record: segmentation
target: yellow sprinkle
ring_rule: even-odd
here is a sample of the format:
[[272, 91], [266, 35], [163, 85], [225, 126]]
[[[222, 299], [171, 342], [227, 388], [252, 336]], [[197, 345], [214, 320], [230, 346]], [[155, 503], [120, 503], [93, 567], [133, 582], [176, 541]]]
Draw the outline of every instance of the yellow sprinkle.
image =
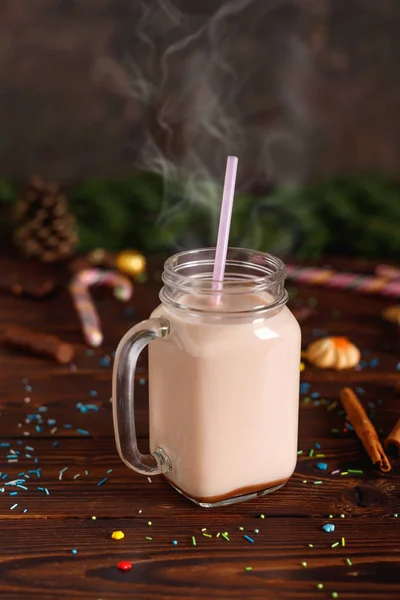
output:
[[303, 372], [305, 368], [305, 364], [306, 363], [302, 362], [300, 364], [300, 372]]
[[343, 536], [341, 539], [341, 544], [343, 548], [345, 545], [345, 539]]
[[310, 543], [307, 545], [311, 548], [313, 548], [314, 547], [312, 543]]
[[91, 518], [92, 520], [96, 520], [96, 516], [92, 516]]
[[209, 534], [203, 532], [202, 536], [203, 534], [203, 536], [211, 538], [212, 536], [213, 535]]
[[125, 535], [122, 531], [114, 531], [111, 536], [113, 539], [118, 540], [122, 539], [126, 536]]
[[303, 568], [307, 567], [307, 562], [304, 561], [300, 564], [302, 564], [302, 567], [305, 567]]
[[202, 528], [201, 531], [203, 532], [207, 530], [207, 528]]

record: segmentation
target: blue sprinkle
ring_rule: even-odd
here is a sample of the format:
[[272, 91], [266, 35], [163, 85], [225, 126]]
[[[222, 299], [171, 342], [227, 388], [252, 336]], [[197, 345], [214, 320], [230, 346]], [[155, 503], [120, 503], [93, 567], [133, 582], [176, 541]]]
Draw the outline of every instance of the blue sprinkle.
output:
[[99, 359], [99, 362], [100, 366], [105, 367], [109, 367], [110, 365], [110, 359], [106, 357], [103, 357]]
[[242, 536], [248, 541], [251, 543], [254, 543], [254, 541], [250, 536], [246, 535]]
[[364, 395], [365, 393], [365, 389], [361, 387], [356, 387], [355, 389], [356, 393], [361, 394], [359, 395]]
[[64, 424], [64, 428], [67, 429], [71, 429], [72, 427], [72, 425], [68, 423], [66, 424]]
[[57, 442], [59, 441], [54, 441], [53, 443], [53, 447], [57, 447], [59, 443]]
[[35, 465], [36, 464], [39, 462], [38, 458], [35, 458], [34, 461]]
[[176, 546], [178, 544], [177, 540], [173, 540], [172, 543], [172, 544]]
[[133, 307], [129, 306], [127, 306], [124, 311], [125, 315], [128, 316], [132, 316], [134, 314], [134, 310]]
[[47, 420], [47, 424], [52, 427], [53, 426], [56, 424], [56, 419], [50, 418]]
[[99, 407], [97, 405], [93, 404], [87, 404], [86, 407], [88, 410], [92, 410], [97, 412], [99, 409]]
[[318, 462], [317, 461], [316, 466], [319, 470], [323, 470], [323, 471], [327, 470], [327, 465], [328, 467], [327, 463], [322, 462]]
[[320, 393], [318, 392], [314, 392], [312, 393], [311, 394], [311, 398], [315, 399], [320, 397]]
[[44, 491], [44, 488], [39, 486], [38, 487], [37, 489], [40, 491]]
[[89, 395], [93, 397], [97, 396], [97, 391], [93, 389], [89, 391]]
[[332, 523], [326, 523], [328, 524], [324, 524], [322, 528], [325, 532], [330, 533], [335, 531], [335, 525]]
[[398, 362], [396, 366], [396, 370], [399, 371], [400, 371], [400, 362]]
[[114, 469], [109, 469], [109, 471], [108, 469], [106, 473], [108, 474], [111, 474], [113, 470]]
[[303, 382], [300, 385], [300, 393], [304, 394], [309, 392], [308, 391], [310, 390], [311, 386], [309, 383]]
[[77, 429], [76, 431], [78, 434], [85, 435], [89, 435], [89, 432], [86, 430], [81, 429]]
[[0, 442], [0, 447], [5, 448], [9, 447], [12, 445], [9, 443], [2, 442], [1, 444]]
[[26, 446], [25, 449], [26, 450], [30, 452], [33, 452], [34, 450], [34, 448], [29, 446]]
[[380, 362], [380, 359], [376, 357], [377, 358], [373, 358], [370, 362], [370, 367], [373, 367], [371, 368], [378, 366]]
[[4, 480], [8, 478], [8, 474], [3, 474], [2, 476], [2, 480]]
[[347, 423], [346, 426], [349, 431], [354, 431], [354, 427], [349, 423]]
[[49, 409], [48, 408], [47, 406], [42, 406], [38, 408], [38, 410], [40, 413], [45, 412]]
[[140, 378], [138, 381], [140, 385], [144, 385], [146, 383], [146, 379], [144, 378]]
[[23, 511], [23, 513], [27, 513], [28, 511], [29, 510], [25, 508]]
[[36, 431], [40, 433], [40, 431], [41, 433], [43, 429], [44, 428], [39, 425], [36, 425], [35, 427]]
[[108, 479], [106, 476], [105, 479], [104, 477], [101, 481], [100, 480], [97, 484], [98, 487], [102, 486]]
[[116, 351], [113, 351], [111, 354], [112, 358], [114, 358], [116, 354]]
[[71, 549], [73, 550], [71, 551], [73, 555], [76, 555], [77, 553], [77, 549], [73, 548], [75, 549]]
[[368, 365], [368, 364], [365, 360], [361, 360], [359, 363], [359, 367], [362, 369], [366, 368]]
[[322, 448], [320, 447], [322, 446], [318, 443], [315, 443], [315, 447], [318, 449]]
[[14, 492], [10, 492], [9, 495], [12, 496], [18, 495], [18, 492], [16, 491], [12, 491]]

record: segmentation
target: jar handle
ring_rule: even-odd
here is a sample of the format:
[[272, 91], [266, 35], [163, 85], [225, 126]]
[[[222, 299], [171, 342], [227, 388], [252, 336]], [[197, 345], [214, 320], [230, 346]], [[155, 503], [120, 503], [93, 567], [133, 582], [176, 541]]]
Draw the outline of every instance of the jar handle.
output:
[[143, 475], [153, 475], [170, 472], [171, 468], [170, 460], [162, 448], [157, 448], [152, 454], [146, 455], [141, 454], [138, 448], [135, 424], [134, 405], [134, 386], [136, 365], [140, 353], [150, 341], [167, 337], [169, 333], [169, 322], [163, 318], [154, 318], [139, 323], [129, 330], [119, 343], [116, 353], [113, 374], [113, 391], [112, 395], [114, 428], [117, 448], [122, 461], [130, 468]]

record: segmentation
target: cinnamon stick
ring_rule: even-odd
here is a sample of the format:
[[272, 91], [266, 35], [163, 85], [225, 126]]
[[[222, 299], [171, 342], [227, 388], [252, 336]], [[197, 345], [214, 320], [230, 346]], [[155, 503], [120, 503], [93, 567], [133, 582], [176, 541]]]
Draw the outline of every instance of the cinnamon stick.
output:
[[340, 400], [346, 412], [348, 419], [354, 428], [356, 433], [363, 445], [373, 464], [377, 464], [381, 471], [386, 472], [391, 471], [391, 465], [384, 451], [374, 426], [368, 417], [362, 405], [353, 390], [349, 388], [343, 388], [340, 392]]
[[400, 417], [390, 433], [387, 437], [384, 443], [385, 447], [388, 451], [393, 449], [400, 454]]
[[5, 329], [1, 337], [2, 342], [9, 347], [14, 349], [26, 351], [35, 355], [42, 355], [53, 359], [62, 364], [68, 363], [74, 358], [75, 352], [74, 348], [71, 344], [64, 342], [57, 337], [40, 332], [36, 332], [24, 327], [16, 325], [11, 325]]

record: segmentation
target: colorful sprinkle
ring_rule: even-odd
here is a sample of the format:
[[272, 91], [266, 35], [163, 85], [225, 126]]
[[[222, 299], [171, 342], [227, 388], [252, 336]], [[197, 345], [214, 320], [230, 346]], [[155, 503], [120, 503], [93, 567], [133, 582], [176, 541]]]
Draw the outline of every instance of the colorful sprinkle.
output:
[[305, 561], [304, 560], [301, 564], [303, 568], [306, 568], [307, 566], [307, 562]]
[[252, 567], [250, 566], [248, 566], [243, 569], [248, 572], [251, 571], [252, 571]]
[[78, 554], [77, 553], [77, 548], [76, 550], [75, 548], [71, 550], [71, 553], [74, 555]]
[[126, 536], [125, 535], [122, 531], [118, 530], [119, 531], [114, 531], [111, 536], [113, 539], [118, 540], [122, 539]]
[[230, 540], [228, 535], [227, 532], [222, 533], [221, 535], [225, 540], [229, 542]]
[[99, 487], [103, 485], [108, 479], [107, 477], [104, 477], [102, 480], [97, 483], [98, 488]]
[[323, 470], [323, 471], [327, 470], [327, 465], [328, 467], [327, 463], [322, 462], [318, 462], [317, 461], [316, 466], [319, 470]]
[[325, 586], [321, 583], [318, 583], [317, 586], [318, 589], [322, 590], [324, 587]]
[[331, 546], [332, 548], [336, 548], [335, 547], [339, 546], [339, 542], [334, 542]]
[[195, 546], [196, 546], [196, 540], [195, 536], [192, 536], [192, 545]]
[[251, 543], [254, 543], [254, 539], [253, 539], [249, 536], [247, 535], [242, 536], [248, 541]]
[[346, 558], [346, 562], [349, 566], [353, 566], [351, 565], [353, 564], [350, 558]]
[[178, 541], [177, 540], [173, 540], [172, 543], [175, 547], [178, 543]]
[[132, 566], [132, 564], [128, 561], [122, 561], [118, 563], [117, 568], [122, 571], [127, 571], [131, 570]]
[[322, 528], [325, 532], [330, 533], [334, 532], [335, 530], [335, 525], [332, 523], [326, 523], [328, 524], [324, 524]]
[[342, 547], [345, 547], [345, 539], [343, 536], [341, 539], [341, 543]]

